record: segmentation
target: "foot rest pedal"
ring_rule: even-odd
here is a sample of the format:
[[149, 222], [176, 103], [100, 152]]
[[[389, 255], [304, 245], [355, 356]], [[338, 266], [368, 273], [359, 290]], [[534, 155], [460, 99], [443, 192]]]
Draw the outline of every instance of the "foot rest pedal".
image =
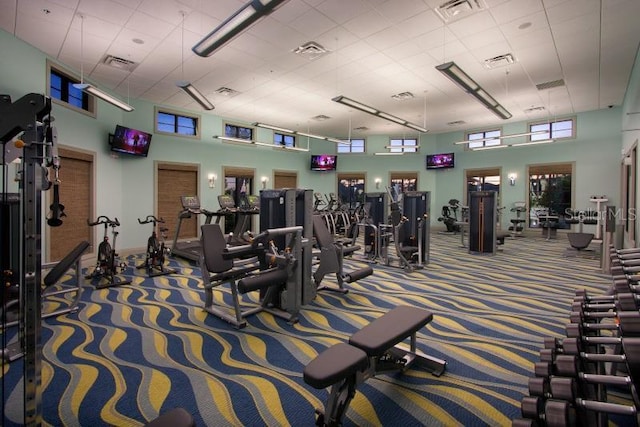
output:
[[317, 389], [323, 389], [332, 385], [364, 369], [368, 366], [368, 359], [366, 353], [360, 349], [344, 343], [339, 343], [325, 350], [314, 359], [304, 368], [303, 375], [304, 381], [308, 384]]

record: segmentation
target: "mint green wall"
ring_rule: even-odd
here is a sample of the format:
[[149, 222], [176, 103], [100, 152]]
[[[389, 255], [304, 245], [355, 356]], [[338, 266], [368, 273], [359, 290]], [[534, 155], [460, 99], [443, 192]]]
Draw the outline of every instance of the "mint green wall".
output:
[[[53, 105], [60, 144], [85, 150], [96, 154], [96, 213], [120, 218], [122, 224], [118, 245], [122, 249], [143, 247], [149, 232], [147, 228], [139, 226], [136, 219], [154, 212], [154, 173], [156, 161], [200, 164], [200, 191], [203, 207], [217, 209], [217, 197], [223, 189], [220, 181], [223, 166], [254, 168], [258, 182], [261, 176], [269, 177], [269, 189], [273, 180], [273, 170], [298, 171], [298, 186], [323, 193], [336, 192], [336, 173], [309, 172], [309, 155], [313, 153], [335, 153], [334, 143], [312, 140], [311, 153], [283, 151], [254, 146], [244, 147], [219, 141], [212, 136], [222, 134], [223, 119], [209, 113], [192, 111], [201, 116], [202, 139], [196, 140], [154, 134], [149, 157], [145, 159], [112, 156], [107, 147], [107, 136], [118, 123], [153, 133], [154, 105], [140, 100], [131, 100], [136, 109], [133, 113], [126, 113], [99, 100], [96, 120], [61, 106]], [[606, 194], [614, 204], [619, 205], [619, 175], [621, 147], [633, 138], [630, 134], [620, 133], [621, 122], [628, 126], [630, 120], [622, 111], [638, 111], [640, 73], [637, 62], [630, 88], [634, 95], [625, 99], [625, 109], [618, 108], [578, 114], [578, 134], [577, 139], [555, 145], [535, 146], [483, 152], [469, 152], [452, 142], [463, 139], [463, 131], [437, 135], [425, 134], [420, 137], [420, 155], [374, 156], [374, 152], [385, 151], [384, 146], [388, 144], [389, 136], [372, 136], [367, 138], [367, 154], [340, 155], [338, 165], [339, 172], [366, 172], [366, 191], [376, 191], [374, 180], [378, 177], [382, 179], [381, 191], [389, 184], [389, 172], [419, 171], [419, 190], [431, 192], [433, 218], [437, 218], [441, 208], [451, 198], [463, 199], [465, 168], [501, 167], [505, 184], [510, 171], [519, 174], [515, 186], [503, 185], [502, 205], [509, 207], [515, 202], [526, 199], [526, 165], [555, 162], [576, 162], [574, 205], [578, 208], [590, 208], [589, 195]], [[0, 92], [10, 94], [15, 100], [28, 92], [45, 92], [46, 74], [46, 55], [0, 30], [0, 46], [5, 58], [11, 58], [0, 63]], [[426, 171], [425, 154], [450, 151], [456, 152], [456, 168], [451, 170]], [[504, 134], [526, 132], [526, 122], [504, 124]], [[273, 136], [271, 130], [257, 129], [258, 141], [269, 141]], [[214, 189], [208, 189], [207, 175], [212, 172], [220, 177]], [[640, 127], [637, 114], [631, 127]], [[413, 137], [414, 133], [393, 137]], [[508, 225], [508, 214], [502, 226]]]
[[[527, 201], [527, 167], [536, 164], [575, 162], [573, 205], [577, 210], [596, 207], [588, 199], [593, 195], [607, 195], [613, 205], [619, 205], [619, 177], [621, 140], [620, 133], [620, 107], [604, 110], [577, 114], [577, 138], [550, 144], [481, 151], [465, 150], [463, 145], [454, 145], [454, 142], [464, 140], [464, 132], [460, 132], [438, 135], [438, 149], [442, 152], [454, 151], [456, 158], [456, 169], [438, 172], [436, 178], [437, 196], [433, 205], [439, 209], [451, 199], [464, 200], [465, 184], [465, 169], [501, 168], [502, 180], [500, 206], [506, 206], [506, 211], [502, 218], [502, 228], [509, 227], [509, 219], [514, 216], [508, 211], [516, 201]], [[503, 126], [503, 134], [515, 134], [528, 132], [526, 121]], [[510, 173], [517, 173], [516, 185], [510, 187], [508, 177]], [[508, 140], [512, 144], [525, 142], [523, 137]]]

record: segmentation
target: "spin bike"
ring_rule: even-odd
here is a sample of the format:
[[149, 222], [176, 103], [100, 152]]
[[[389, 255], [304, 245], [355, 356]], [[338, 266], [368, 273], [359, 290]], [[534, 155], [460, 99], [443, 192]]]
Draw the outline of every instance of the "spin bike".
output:
[[168, 228], [162, 226], [158, 227], [160, 234], [160, 238], [159, 240], [156, 232], [157, 224], [164, 224], [164, 219], [155, 217], [154, 215], [148, 215], [144, 220], [138, 219], [139, 224], [144, 224], [153, 223], [153, 228], [152, 233], [147, 242], [146, 257], [144, 263], [137, 266], [138, 269], [146, 268], [148, 277], [153, 277], [170, 274], [174, 274], [176, 271], [172, 269], [165, 269], [164, 265], [165, 261], [165, 256], [168, 250], [165, 246], [166, 235]]
[[[99, 279], [98, 283], [94, 286], [98, 289], [129, 284], [132, 281], [122, 279], [115, 277], [119, 269], [120, 273], [127, 266], [123, 263], [116, 263], [117, 255], [115, 251], [116, 240], [119, 233], [116, 231], [116, 227], [120, 226], [118, 219], [112, 220], [105, 216], [99, 216], [95, 222], [87, 221], [88, 226], [104, 225], [104, 234], [102, 242], [99, 244], [96, 265], [92, 273], [84, 277], [94, 282]], [[113, 246], [109, 243], [108, 230], [110, 226], [112, 228]]]

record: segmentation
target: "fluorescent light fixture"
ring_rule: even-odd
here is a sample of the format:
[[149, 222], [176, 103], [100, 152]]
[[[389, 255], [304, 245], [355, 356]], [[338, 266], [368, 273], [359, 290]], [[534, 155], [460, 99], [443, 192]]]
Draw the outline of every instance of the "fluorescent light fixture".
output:
[[331, 99], [334, 101], [361, 111], [410, 128], [425, 133], [429, 131], [423, 127], [382, 111], [344, 96], [341, 95]]
[[210, 56], [218, 49], [248, 28], [262, 18], [268, 15], [278, 7], [289, 1], [287, 0], [252, 0], [248, 2], [223, 22], [200, 41], [192, 48], [193, 52], [202, 57], [206, 57]]
[[134, 108], [128, 104], [106, 93], [94, 86], [90, 84], [84, 83], [80, 83], [76, 84], [72, 84], [75, 88], [81, 90], [97, 97], [125, 111], [130, 112], [134, 110]]
[[185, 81], [179, 81], [175, 84], [189, 95], [199, 104], [206, 110], [212, 110], [215, 108], [213, 104], [198, 90], [189, 82]]
[[[390, 149], [397, 149], [404, 150], [404, 152], [417, 152], [417, 150], [421, 147], [418, 145], [388, 145], [383, 148]], [[406, 151], [409, 149], [415, 149], [415, 151]]]
[[474, 148], [471, 150], [476, 151], [481, 151], [497, 149], [501, 149], [510, 147], [510, 145], [495, 145], [491, 146], [486, 146]]
[[252, 140], [243, 139], [239, 138], [222, 136], [215, 136], [213, 137], [224, 141], [231, 142], [239, 143], [247, 145], [249, 144], [253, 144]]
[[357, 109], [370, 114], [376, 115], [379, 111], [374, 108], [366, 105], [359, 102], [343, 96], [339, 96], [332, 99], [334, 101]]
[[254, 125], [254, 126], [273, 130], [286, 133], [291, 133], [292, 135], [295, 131], [288, 129], [270, 125], [269, 124], [259, 123], [260, 122], [252, 124]]
[[407, 121], [399, 118], [390, 114], [379, 111], [376, 116], [378, 116], [385, 119], [399, 124], [404, 125], [408, 122]]
[[301, 132], [297, 132], [295, 133], [301, 136], [305, 136], [311, 138], [322, 140], [326, 140], [327, 137]]
[[[292, 134], [321, 140], [324, 140], [340, 144], [345, 144], [349, 145], [352, 143], [349, 141], [341, 140], [336, 138], [328, 137], [301, 132], [267, 124], [258, 122], [253, 124], [254, 126], [269, 129], [280, 132]], [[285, 148], [291, 148], [290, 146]]]
[[292, 147], [283, 146], [270, 143], [261, 142], [252, 140], [232, 137], [220, 136], [213, 136], [213, 138], [219, 139], [224, 141], [246, 145], [253, 145], [266, 147], [276, 149], [295, 151], [308, 152], [309, 150], [308, 148]]
[[453, 62], [449, 62], [436, 66], [436, 69], [446, 75], [451, 80], [462, 88], [466, 92], [473, 96], [495, 114], [499, 117], [506, 120], [513, 116], [487, 92]]
[[531, 145], [546, 144], [555, 142], [555, 140], [553, 139], [543, 139], [545, 140], [531, 141], [517, 144], [513, 144], [509, 145], [512, 147], [525, 146]]
[[541, 131], [529, 132], [523, 133], [506, 135], [502, 135], [497, 137], [490, 137], [478, 139], [461, 141], [455, 142], [454, 145], [461, 145], [478, 142], [482, 142], [494, 140], [500, 140], [521, 137], [530, 136], [539, 134], [548, 133], [545, 129]]
[[290, 147], [282, 145], [278, 145], [273, 143], [267, 143], [256, 141], [250, 141], [255, 145], [269, 147], [275, 149], [283, 150], [300, 151], [306, 152], [310, 150], [308, 148]]

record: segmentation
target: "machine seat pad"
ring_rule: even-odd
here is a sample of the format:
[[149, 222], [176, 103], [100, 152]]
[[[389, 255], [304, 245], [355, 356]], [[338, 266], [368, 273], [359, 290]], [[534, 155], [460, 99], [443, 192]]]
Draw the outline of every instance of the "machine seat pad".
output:
[[358, 245], [350, 245], [346, 246], [342, 246], [342, 250], [343, 256], [347, 256], [351, 255], [355, 252], [359, 251], [362, 248]]
[[365, 369], [368, 365], [368, 360], [367, 355], [363, 350], [344, 343], [339, 343], [328, 348], [320, 354], [305, 367], [303, 373], [304, 381], [308, 384], [317, 389], [323, 389], [332, 385], [356, 373]]
[[259, 266], [255, 265], [247, 265], [249, 266], [235, 267], [227, 271], [215, 273], [210, 273], [209, 278], [210, 282], [222, 282], [230, 280], [234, 280], [246, 276], [246, 275], [259, 269]]
[[146, 424], [145, 423], [145, 427], [195, 427], [195, 422], [191, 414], [182, 408], [176, 408], [167, 412], [155, 419]]
[[430, 311], [410, 306], [398, 306], [372, 322], [352, 335], [349, 340], [350, 344], [363, 350], [371, 357], [375, 357], [383, 355], [386, 351], [416, 332], [423, 327], [433, 319], [433, 315]]

